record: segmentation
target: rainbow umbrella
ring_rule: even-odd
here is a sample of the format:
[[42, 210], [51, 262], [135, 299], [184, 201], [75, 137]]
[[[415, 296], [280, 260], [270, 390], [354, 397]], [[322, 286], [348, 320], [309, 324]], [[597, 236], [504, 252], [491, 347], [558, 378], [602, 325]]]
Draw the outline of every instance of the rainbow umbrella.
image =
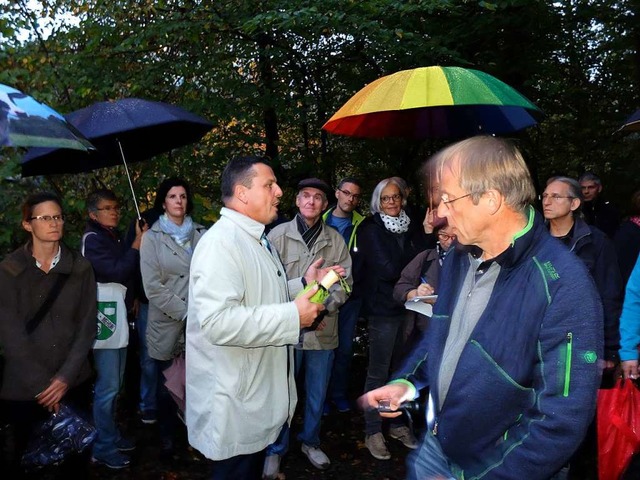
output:
[[393, 137], [412, 139], [443, 138], [460, 138], [481, 134], [507, 134], [535, 125], [544, 115], [542, 111], [526, 98], [508, 85], [488, 74], [477, 70], [454, 67], [431, 66], [402, 71], [380, 78], [364, 87], [351, 98], [321, 127], [331, 133], [356, 137], [376, 138]]

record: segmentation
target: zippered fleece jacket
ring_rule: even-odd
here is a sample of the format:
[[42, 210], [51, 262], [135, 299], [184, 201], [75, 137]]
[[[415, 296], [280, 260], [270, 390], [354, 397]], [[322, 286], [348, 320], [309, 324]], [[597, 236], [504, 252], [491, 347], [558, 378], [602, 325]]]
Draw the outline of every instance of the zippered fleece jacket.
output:
[[[576, 450], [593, 418], [601, 372], [598, 360], [603, 350], [603, 316], [601, 303], [593, 281], [582, 261], [548, 233], [539, 214], [529, 207], [529, 222], [523, 230], [514, 236], [511, 246], [500, 259], [501, 269], [488, 303], [462, 352], [446, 397], [439, 412], [431, 408], [427, 415], [428, 422], [458, 477], [465, 480], [480, 479], [546, 480], [559, 470]], [[469, 253], [457, 248], [446, 257], [440, 279], [439, 295], [431, 322], [421, 342], [408, 358], [398, 374], [392, 377], [420, 388], [438, 384], [438, 374], [452, 314], [466, 273], [470, 267]], [[440, 405], [437, 388], [431, 388], [432, 405]]]

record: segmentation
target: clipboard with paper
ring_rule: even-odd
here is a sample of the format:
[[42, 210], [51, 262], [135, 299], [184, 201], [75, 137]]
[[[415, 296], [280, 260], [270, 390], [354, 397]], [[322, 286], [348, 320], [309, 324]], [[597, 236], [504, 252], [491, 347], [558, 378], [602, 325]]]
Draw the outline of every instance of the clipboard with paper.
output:
[[[437, 299], [437, 295], [427, 295], [425, 296], [416, 296], [411, 299], [406, 301], [404, 305], [407, 310], [411, 310], [426, 316], [431, 317], [433, 309], [433, 304]], [[427, 303], [427, 301], [432, 301], [431, 303]]]

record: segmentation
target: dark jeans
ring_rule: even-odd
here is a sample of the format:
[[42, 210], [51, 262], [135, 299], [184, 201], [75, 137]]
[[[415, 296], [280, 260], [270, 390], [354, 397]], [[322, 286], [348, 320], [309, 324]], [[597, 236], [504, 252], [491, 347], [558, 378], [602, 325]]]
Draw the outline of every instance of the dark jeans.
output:
[[[406, 316], [404, 314], [397, 316], [368, 316], [369, 349], [369, 361], [364, 391], [367, 392], [385, 385], [389, 379], [390, 369], [395, 368], [402, 354], [404, 321]], [[382, 419], [376, 410], [371, 411], [365, 411], [365, 435], [371, 435], [382, 431]], [[392, 425], [404, 425], [403, 415], [389, 420]]]
[[[2, 430], [2, 450], [0, 469], [2, 478], [17, 479], [31, 479], [42, 478], [46, 474], [58, 479], [78, 478], [82, 479], [89, 478], [89, 461], [91, 453], [91, 448], [80, 454], [72, 454], [59, 465], [48, 467], [31, 474], [24, 471], [20, 464], [22, 456], [26, 449], [36, 427], [50, 416], [49, 412], [34, 401], [17, 401], [1, 400], [0, 404], [1, 418], [1, 427], [8, 426]], [[71, 407], [80, 415], [86, 419], [90, 419], [90, 404], [92, 396], [92, 383], [89, 381], [69, 390], [63, 398], [62, 402]]]
[[261, 480], [265, 457], [265, 450], [252, 454], [244, 455], [240, 455], [223, 460], [212, 462], [212, 480]]
[[327, 400], [348, 400], [348, 390], [350, 379], [351, 362], [353, 357], [353, 338], [362, 303], [362, 298], [354, 298], [348, 300], [339, 310], [338, 326], [339, 334], [339, 342], [338, 346], [335, 350], [335, 355], [329, 388], [327, 395]]
[[165, 385], [165, 378], [163, 372], [172, 365], [172, 360], [153, 360], [156, 364], [157, 378], [157, 414], [162, 443], [165, 450], [170, 450], [173, 446], [173, 441], [179, 426], [177, 414], [177, 405], [166, 386]]

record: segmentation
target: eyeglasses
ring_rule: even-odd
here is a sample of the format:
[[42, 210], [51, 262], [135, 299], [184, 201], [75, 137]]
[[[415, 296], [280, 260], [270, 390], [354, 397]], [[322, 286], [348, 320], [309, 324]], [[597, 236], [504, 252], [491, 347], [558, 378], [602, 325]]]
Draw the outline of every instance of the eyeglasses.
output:
[[96, 208], [96, 210], [100, 211], [104, 211], [111, 212], [111, 211], [120, 212], [121, 208], [120, 206], [105, 206], [107, 207], [100, 208]]
[[30, 216], [29, 221], [36, 220], [47, 223], [56, 222], [62, 223], [66, 220], [65, 219], [64, 215], [60, 214], [61, 215], [42, 215], [31, 217]]
[[450, 240], [454, 240], [456, 239], [456, 235], [451, 235], [441, 232], [443, 233], [438, 233], [437, 235], [440, 240], [446, 241]]
[[402, 199], [404, 197], [400, 194], [392, 194], [394, 195], [380, 197], [381, 203], [386, 204], [397, 201]]
[[572, 196], [563, 196], [556, 194], [551, 194], [543, 193], [541, 196], [542, 200], [550, 199], [554, 201], [558, 201], [560, 199], [573, 199], [577, 197]]
[[473, 194], [469, 193], [459, 197], [451, 199], [448, 198], [450, 197], [446, 194], [442, 194], [441, 197], [441, 203], [444, 204], [447, 209], [449, 209], [449, 204], [450, 204], [456, 201], [472, 195]]
[[348, 197], [353, 199], [355, 201], [359, 201], [362, 197], [362, 195], [360, 194], [354, 194], [347, 190], [338, 189], [339, 191]]

